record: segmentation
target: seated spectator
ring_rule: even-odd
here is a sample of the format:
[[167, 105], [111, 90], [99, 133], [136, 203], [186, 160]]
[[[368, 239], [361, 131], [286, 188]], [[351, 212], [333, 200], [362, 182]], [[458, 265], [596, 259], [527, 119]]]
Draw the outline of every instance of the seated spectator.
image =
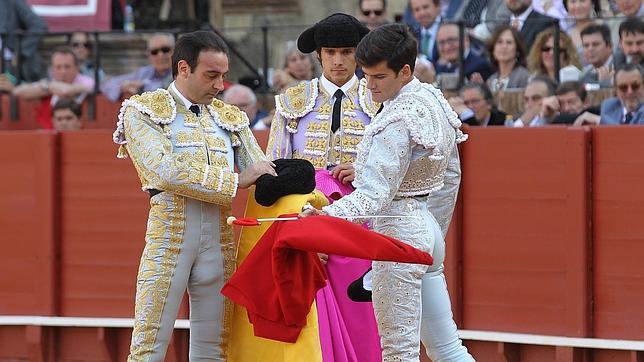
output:
[[61, 99], [53, 105], [51, 112], [53, 127], [56, 131], [76, 131], [82, 129], [81, 114], [81, 108], [75, 101], [68, 99]]
[[565, 0], [564, 5], [569, 15], [566, 21], [572, 25], [566, 32], [570, 37], [577, 51], [579, 57], [583, 62], [583, 46], [581, 40], [581, 32], [588, 26], [594, 24], [600, 7], [599, 0]]
[[418, 24], [414, 29], [414, 33], [418, 41], [418, 47], [419, 55], [424, 55], [430, 62], [435, 62], [438, 57], [438, 51], [436, 39], [439, 27], [442, 21], [441, 12], [440, 0], [410, 0], [409, 3], [413, 17]]
[[615, 18], [609, 21], [608, 23], [611, 30], [613, 44], [617, 44], [619, 40], [618, 37], [619, 31], [619, 27], [624, 18], [631, 17], [641, 18], [644, 17], [644, 0], [615, 0], [616, 10]]
[[381, 25], [389, 23], [389, 20], [387, 19], [386, 0], [358, 0], [358, 12], [356, 18], [364, 24], [368, 28], [371, 30]]
[[644, 21], [638, 18], [628, 18], [619, 26], [619, 46], [616, 52], [614, 60], [615, 67], [618, 68], [627, 63], [634, 63], [644, 66]]
[[487, 83], [490, 88], [493, 92], [509, 89], [520, 88], [526, 88], [530, 75], [529, 71], [525, 68], [526, 62], [526, 50], [522, 40], [518, 31], [510, 26], [504, 25], [497, 29], [489, 41], [488, 48], [491, 55], [491, 63], [497, 71], [488, 78]]
[[547, 125], [546, 121], [540, 117], [543, 99], [554, 95], [556, 86], [554, 81], [550, 78], [546, 76], [541, 75], [533, 78], [524, 91], [524, 103], [523, 107], [525, 111], [519, 118], [515, 120], [513, 126], [516, 127], [528, 127]]
[[[550, 28], [538, 35], [531, 50], [528, 57], [528, 67], [534, 76], [544, 76], [548, 77], [555, 82], [554, 45], [554, 28]], [[560, 39], [559, 53], [560, 59], [559, 81], [562, 82], [579, 79], [581, 65], [578, 58], [576, 50], [573, 45], [571, 40], [565, 32], [560, 32]]]
[[607, 124], [611, 125], [618, 124], [644, 124], [644, 89], [642, 85], [644, 78], [644, 69], [637, 64], [627, 64], [617, 70], [614, 77], [615, 89], [617, 97], [610, 98], [602, 102], [600, 124]]
[[[458, 24], [450, 22], [441, 23], [437, 36], [438, 50], [439, 55], [438, 60], [433, 64], [438, 77], [442, 77], [446, 75], [458, 76], [460, 64], [459, 51], [459, 28]], [[464, 46], [463, 57], [464, 70], [466, 79], [475, 82], [483, 83], [493, 72], [492, 66], [485, 58], [473, 51], [470, 47], [469, 37], [465, 35], [463, 46]]]
[[458, 115], [462, 122], [474, 126], [504, 126], [508, 115], [504, 112], [498, 110], [495, 104], [493, 95], [489, 88], [484, 84], [476, 83], [471, 83], [464, 86], [461, 90], [460, 97], [454, 97], [449, 99], [449, 103]]
[[584, 57], [588, 65], [584, 68], [579, 80], [584, 83], [597, 84], [601, 87], [612, 87], [614, 68], [612, 51], [613, 53], [610, 30], [608, 26], [604, 24], [596, 24], [586, 27], [581, 33], [581, 37], [584, 50]]
[[51, 108], [59, 99], [74, 99], [76, 103], [81, 104], [86, 96], [92, 92], [94, 88], [94, 80], [79, 73], [79, 63], [72, 49], [65, 47], [55, 49], [51, 56], [51, 79], [44, 79], [37, 82], [19, 85], [13, 89], [13, 94], [20, 98], [27, 99], [40, 99], [41, 103], [36, 111], [36, 116], [39, 124], [46, 129], [52, 129]]
[[599, 117], [600, 110], [597, 106], [588, 108], [588, 101], [587, 92], [583, 83], [576, 81], [563, 82], [556, 90], [555, 96], [545, 98], [542, 102], [541, 118], [546, 122], [550, 124], [574, 124], [580, 116], [586, 117], [586, 113]]
[[156, 33], [147, 41], [148, 60], [150, 64], [142, 67], [131, 73], [126, 74], [114, 77], [108, 80], [101, 85], [101, 92], [109, 99], [115, 102], [132, 95], [161, 88], [167, 88], [172, 81], [172, 55], [174, 47], [174, 38], [172, 34]]
[[535, 10], [532, 5], [532, 0], [505, 0], [505, 4], [510, 11], [511, 15], [508, 23], [513, 27], [519, 31], [523, 39], [527, 49], [532, 49], [534, 41], [540, 33], [558, 23], [556, 19], [542, 14]]
[[[71, 34], [68, 45], [71, 47], [79, 61], [80, 67], [80, 73], [86, 76], [93, 78], [95, 77], [95, 65], [91, 56], [93, 44], [91, 43], [89, 34], [85, 32], [75, 32]], [[105, 74], [102, 68], [99, 68], [98, 75], [99, 83], [105, 79]]]
[[295, 43], [296, 42], [288, 42], [285, 57], [283, 70], [277, 70], [273, 73], [272, 84], [276, 93], [281, 93], [288, 88], [304, 80], [310, 80], [316, 77], [315, 63], [311, 54], [305, 54], [299, 51]]
[[[223, 102], [234, 105], [246, 113], [250, 121], [250, 128], [258, 130], [269, 128], [271, 119], [267, 117], [268, 113], [263, 110], [259, 110], [257, 106], [257, 99], [255, 94], [249, 87], [239, 84], [234, 84], [227, 89], [223, 94]], [[263, 120], [267, 118], [267, 125]]]
[[[0, 13], [0, 33], [6, 34], [4, 38], [0, 40], [0, 47], [3, 41], [5, 42], [4, 54], [0, 54], [0, 61], [5, 62], [6, 69], [10, 69], [11, 73], [15, 75], [21, 74], [22, 81], [33, 82], [38, 80], [44, 76], [44, 66], [42, 60], [38, 51], [38, 47], [43, 34], [47, 33], [48, 29], [46, 22], [39, 16], [33, 12], [29, 4], [23, 0], [8, 0], [1, 3], [2, 9]], [[20, 49], [21, 63], [21, 69], [19, 73], [16, 67], [15, 56]], [[19, 30], [33, 33], [22, 36], [18, 35]]]

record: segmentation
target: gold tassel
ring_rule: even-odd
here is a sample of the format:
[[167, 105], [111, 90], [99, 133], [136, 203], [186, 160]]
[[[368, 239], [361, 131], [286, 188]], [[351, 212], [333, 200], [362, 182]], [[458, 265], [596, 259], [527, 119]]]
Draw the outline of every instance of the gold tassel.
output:
[[128, 154], [125, 145], [120, 145], [118, 149], [117, 158], [122, 159], [128, 158]]

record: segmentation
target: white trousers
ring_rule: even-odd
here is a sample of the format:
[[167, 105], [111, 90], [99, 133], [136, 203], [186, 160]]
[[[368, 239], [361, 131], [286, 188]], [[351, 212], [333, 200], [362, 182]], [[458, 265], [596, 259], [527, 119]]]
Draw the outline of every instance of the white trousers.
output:
[[187, 288], [190, 302], [190, 361], [225, 361], [226, 336], [224, 298], [220, 293], [224, 283], [225, 260], [220, 241], [220, 211], [217, 205], [207, 203], [163, 192], [152, 198], [146, 241], [137, 278], [137, 287], [134, 328], [128, 361], [164, 361], [166, 352], [172, 333], [180, 304]]
[[391, 219], [379, 219], [373, 226], [375, 231], [394, 237], [419, 249], [431, 253], [434, 259], [433, 266], [387, 262], [373, 262], [373, 289], [372, 293], [374, 309], [383, 348], [383, 362], [395, 361], [414, 362], [419, 361], [420, 340], [425, 345], [428, 355], [435, 362], [443, 361], [456, 362], [474, 360], [463, 345], [457, 333], [457, 327], [453, 320], [450, 301], [443, 272], [443, 263], [445, 255], [445, 244], [440, 228], [435, 219], [428, 210], [425, 200], [410, 198], [395, 200], [385, 213], [395, 215], [406, 215], [410, 217]]

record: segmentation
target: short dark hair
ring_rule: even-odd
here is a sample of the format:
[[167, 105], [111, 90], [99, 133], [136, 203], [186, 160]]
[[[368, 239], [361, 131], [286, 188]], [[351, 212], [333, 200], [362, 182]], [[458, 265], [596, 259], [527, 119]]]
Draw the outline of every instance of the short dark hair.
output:
[[582, 38], [587, 35], [598, 33], [600, 34], [607, 45], [612, 46], [611, 33], [610, 29], [607, 25], [603, 24], [591, 24], [585, 28], [581, 31], [580, 36]]
[[616, 83], [617, 75], [621, 72], [625, 72], [638, 71], [642, 80], [644, 80], [644, 68], [638, 64], [636, 63], [626, 63], [616, 69], [614, 73], [614, 77], [613, 80], [614, 84]]
[[629, 34], [637, 34], [644, 33], [644, 22], [640, 18], [634, 17], [629, 17], [620, 24], [618, 33], [621, 40], [624, 35]]
[[417, 42], [415, 38], [411, 33], [406, 25], [398, 24], [393, 24], [383, 25], [369, 32], [360, 42], [357, 47], [355, 56], [358, 64], [361, 66], [373, 66], [385, 60], [388, 67], [397, 73], [408, 63], [413, 73], [414, 69], [417, 54]]
[[555, 95], [563, 95], [571, 92], [575, 92], [582, 102], [586, 102], [585, 101], [587, 97], [587, 92], [585, 88], [584, 84], [578, 81], [567, 81], [562, 83], [558, 86], [556, 90]]
[[[366, 0], [358, 0], [358, 6], [360, 10], [364, 9], [362, 7], [362, 3]], [[387, 4], [386, 0], [381, 0], [383, 5], [383, 10], [386, 10]]]
[[470, 89], [474, 89], [478, 90], [481, 95], [482, 95], [484, 99], [490, 106], [495, 107], [495, 102], [493, 94], [487, 85], [483, 83], [468, 83], [461, 88], [460, 93], [462, 95], [464, 91]]
[[173, 77], [176, 77], [178, 71], [177, 67], [180, 60], [184, 60], [191, 66], [191, 72], [194, 72], [197, 66], [199, 54], [203, 51], [211, 51], [220, 52], [228, 55], [228, 47], [222, 38], [218, 35], [211, 31], [196, 31], [191, 33], [183, 34], [178, 40], [175, 47], [172, 58], [172, 68]]
[[73, 58], [75, 66], [79, 66], [79, 61], [76, 55], [73, 51], [71, 47], [67, 46], [59, 46], [54, 49], [51, 55], [52, 60], [55, 54], [64, 54], [71, 55]]
[[556, 83], [550, 77], [543, 75], [537, 75], [528, 83], [531, 84], [535, 82], [540, 82], [546, 85], [549, 97], [550, 96], [555, 95], [556, 85]]
[[56, 111], [59, 110], [64, 109], [68, 109], [72, 111], [76, 116], [80, 118], [82, 113], [80, 105], [73, 100], [71, 99], [70, 99], [63, 98], [59, 100], [52, 106], [51, 111], [51, 116], [53, 116]]

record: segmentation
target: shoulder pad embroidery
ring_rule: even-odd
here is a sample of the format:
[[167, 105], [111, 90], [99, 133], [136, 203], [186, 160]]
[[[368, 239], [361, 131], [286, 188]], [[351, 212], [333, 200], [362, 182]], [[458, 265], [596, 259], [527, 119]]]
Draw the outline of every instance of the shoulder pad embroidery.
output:
[[377, 102], [373, 101], [371, 92], [367, 88], [366, 83], [366, 79], [362, 78], [360, 81], [358, 90], [359, 98], [359, 102], [361, 107], [366, 114], [371, 118], [375, 117], [376, 114], [381, 104]]
[[301, 118], [312, 110], [315, 105], [315, 102], [318, 95], [318, 80], [317, 78], [310, 81], [304, 81], [295, 86], [289, 88], [282, 94], [275, 96], [276, 110], [277, 112], [286, 118], [292, 119]]
[[241, 111], [237, 106], [227, 104], [215, 98], [208, 108], [216, 124], [221, 127], [221, 128], [231, 132], [238, 132], [249, 126], [249, 120], [245, 112]]
[[144, 93], [140, 95], [135, 95], [130, 98], [123, 101], [118, 116], [117, 127], [113, 135], [113, 141], [118, 144], [122, 145], [127, 143], [123, 136], [124, 128], [123, 123], [124, 115], [128, 107], [132, 106], [138, 111], [149, 116], [152, 121], [157, 124], [162, 125], [170, 124], [176, 118], [176, 104], [171, 94], [165, 89], [157, 89], [159, 90]]

